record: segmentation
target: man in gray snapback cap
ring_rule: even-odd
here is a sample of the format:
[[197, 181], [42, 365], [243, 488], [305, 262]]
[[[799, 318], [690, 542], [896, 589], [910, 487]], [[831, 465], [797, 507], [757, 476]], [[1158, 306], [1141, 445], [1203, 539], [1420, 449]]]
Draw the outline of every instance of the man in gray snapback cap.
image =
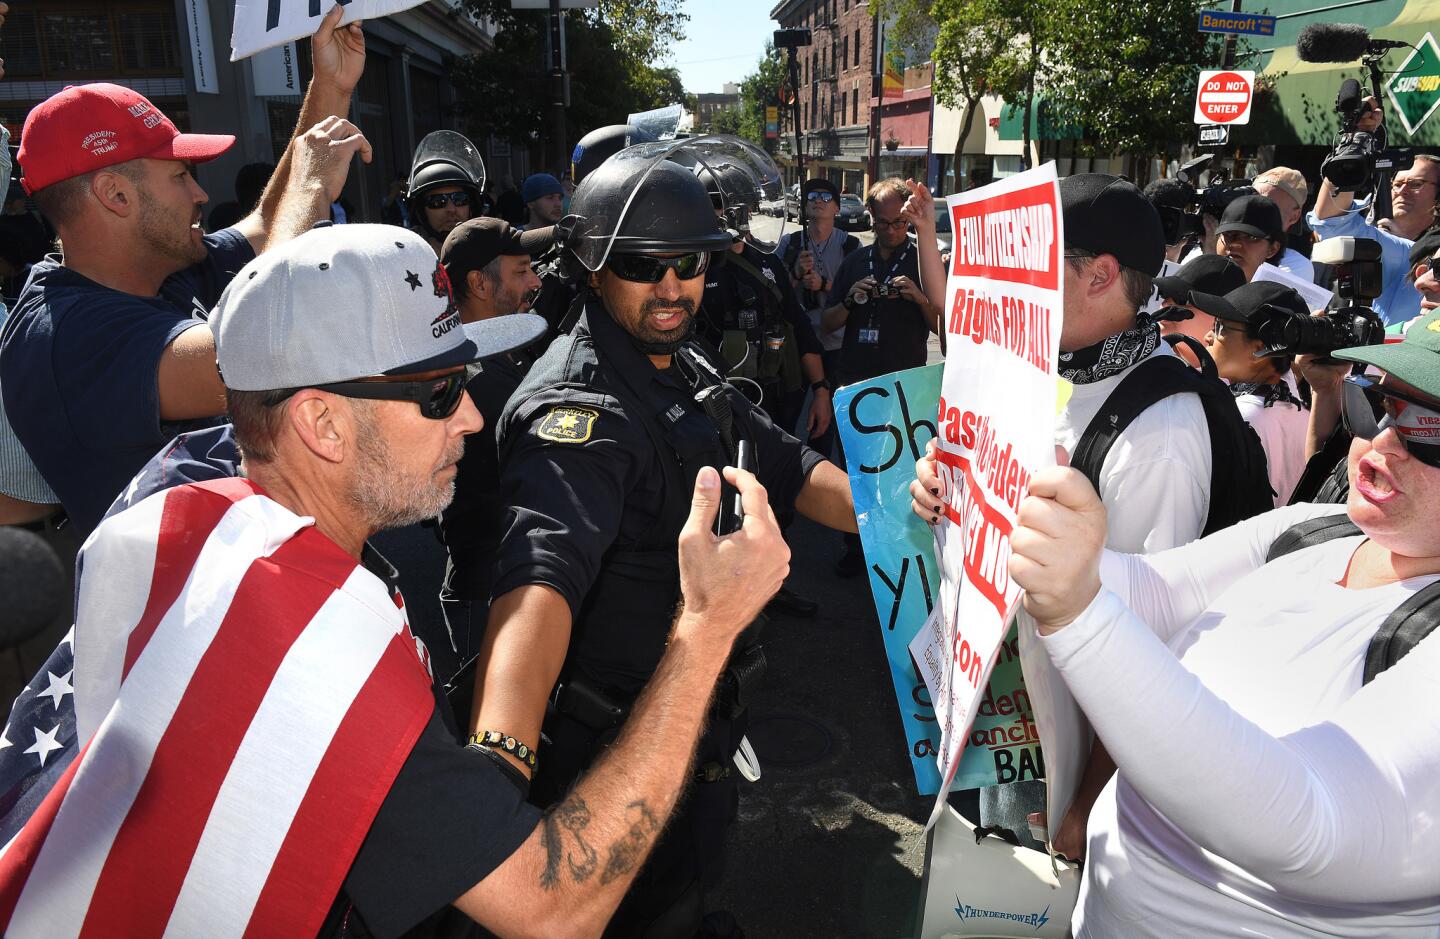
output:
[[[567, 798], [543, 813], [525, 802], [526, 780], [497, 750], [534, 764], [534, 755], [505, 735], [487, 735], [463, 747], [434, 681], [428, 650], [411, 632], [393, 571], [365, 542], [377, 531], [434, 515], [448, 504], [465, 437], [482, 423], [464, 388], [469, 365], [539, 337], [544, 320], [528, 313], [462, 324], [443, 266], [421, 236], [391, 226], [351, 225], [314, 229], [242, 268], [210, 318], [241, 455], [240, 476], [173, 486], [108, 515], [87, 544], [74, 641], [88, 650], [76, 673], [78, 773], [50, 794], [124, 824], [125, 838], [101, 824], [50, 834], [43, 811], [28, 820], [45, 852], [119, 862], [135, 837], [181, 836], [183, 884], [165, 875], [135, 879], [104, 906], [107, 921], [195, 934], [237, 929], [280, 935], [398, 935], [418, 927], [446, 935], [463, 913], [499, 935], [598, 935], [650, 850], [686, 779], [714, 686], [736, 638], [788, 572], [788, 554], [763, 490], [750, 474], [726, 471], [747, 506], [745, 529], [722, 539], [710, 534], [721, 496], [718, 473], [701, 474], [678, 552], [686, 603], [673, 628], [665, 660], [636, 707], [637, 719]], [[26, 915], [78, 915], [36, 877], [23, 903]]]

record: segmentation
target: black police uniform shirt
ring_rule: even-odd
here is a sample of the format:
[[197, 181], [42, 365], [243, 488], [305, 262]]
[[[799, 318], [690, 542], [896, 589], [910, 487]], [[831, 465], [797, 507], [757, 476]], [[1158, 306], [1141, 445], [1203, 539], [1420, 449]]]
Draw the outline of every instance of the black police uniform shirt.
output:
[[[662, 422], [719, 440], [677, 365], [658, 371], [593, 295], [572, 333], [558, 338], [532, 369], [508, 405], [499, 430], [502, 500], [510, 507], [492, 591], [496, 598], [525, 585], [549, 585], [566, 600], [574, 622], [567, 670], [618, 695], [634, 696], [649, 678], [662, 655], [679, 590], [676, 540], [690, 509], [696, 465], [680, 473], [676, 451], [655, 429]], [[753, 430], [756, 472], [777, 511], [790, 508], [820, 455], [782, 431], [736, 393], [736, 407]]]
[[[929, 331], [923, 312], [918, 305], [899, 297], [878, 298], [872, 296], [867, 303], [855, 305], [848, 314], [839, 358], [840, 382], [849, 384], [899, 370], [922, 366], [926, 363]], [[827, 306], [839, 305], [849, 294], [855, 283], [871, 275], [878, 283], [903, 274], [919, 287], [918, 248], [908, 241], [884, 260], [872, 245], [854, 251], [845, 258], [835, 278]]]
[[742, 251], [743, 257], [759, 270], [764, 282], [757, 282], [754, 276], [733, 260], [734, 253], [716, 254], [708, 271], [696, 330], [712, 354], [719, 351], [723, 332], [742, 329], [751, 343], [763, 341], [768, 318], [777, 317], [793, 327], [798, 355], [821, 354], [823, 350], [813, 326], [798, 300], [790, 277], [777, 257], [746, 245]]
[[[483, 754], [464, 748], [439, 688], [432, 685], [437, 705], [384, 798], [318, 935], [324, 937], [406, 936], [415, 939], [472, 935], [476, 927], [451, 905], [516, 851], [539, 822], [540, 811], [526, 802], [520, 789]], [[172, 486], [235, 476], [241, 459], [229, 423], [218, 427], [182, 434], [140, 469], [134, 484], [106, 515], [113, 514]], [[398, 593], [398, 575], [393, 566], [367, 543], [361, 555], [362, 565]]]
[[79, 530], [92, 530], [110, 505], [147, 461], [178, 433], [223, 422], [223, 416], [197, 421], [163, 421], [160, 416], [157, 371], [163, 350], [183, 332], [203, 320], [235, 273], [255, 255], [247, 239], [233, 228], [205, 236], [206, 259], [165, 279], [156, 297], [136, 296], [103, 286], [61, 265], [55, 255], [37, 263], [0, 336], [0, 393], [17, 436]]
[[507, 353], [482, 359], [479, 372], [467, 383], [467, 391], [483, 419], [483, 429], [467, 438], [464, 454], [457, 466], [454, 500], [440, 516], [440, 524], [449, 557], [441, 598], [484, 604], [489, 598], [492, 569], [502, 530], [504, 513], [499, 491], [499, 465], [497, 453], [496, 432], [505, 404], [521, 383], [531, 363], [527, 359]]

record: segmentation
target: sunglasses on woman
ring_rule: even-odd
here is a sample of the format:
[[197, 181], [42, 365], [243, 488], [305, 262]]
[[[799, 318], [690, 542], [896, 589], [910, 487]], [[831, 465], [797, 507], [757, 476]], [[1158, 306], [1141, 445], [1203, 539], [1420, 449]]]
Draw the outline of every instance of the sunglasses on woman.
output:
[[[424, 417], [435, 420], [445, 420], [457, 412], [469, 378], [477, 369], [472, 367], [430, 379], [407, 381], [394, 381], [383, 379], [364, 379], [309, 386], [346, 397], [359, 399], [412, 401], [416, 403]], [[285, 392], [279, 400], [299, 392], [299, 387]]]
[[709, 252], [694, 252], [673, 257], [663, 257], [639, 254], [612, 255], [606, 263], [610, 270], [624, 280], [641, 283], [659, 283], [664, 277], [667, 270], [673, 269], [680, 280], [690, 280], [703, 274], [708, 266]]
[[448, 193], [437, 193], [429, 194], [424, 197], [423, 204], [427, 209], [436, 210], [442, 209], [449, 203], [461, 208], [469, 205], [470, 199], [470, 194], [462, 190]]
[[[1434, 403], [1410, 395], [1388, 386], [1383, 386], [1371, 376], [1350, 376], [1345, 379], [1342, 398], [1342, 416], [1347, 430], [1354, 436], [1371, 441], [1388, 427], [1394, 427], [1410, 455], [1426, 465], [1440, 468], [1440, 411]], [[1384, 415], [1377, 422], [1377, 412]]]

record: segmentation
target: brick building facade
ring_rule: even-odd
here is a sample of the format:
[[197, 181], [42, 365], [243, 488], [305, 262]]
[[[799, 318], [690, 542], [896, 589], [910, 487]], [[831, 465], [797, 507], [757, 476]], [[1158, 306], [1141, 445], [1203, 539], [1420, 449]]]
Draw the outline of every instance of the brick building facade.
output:
[[[862, 194], [874, 169], [874, 134], [872, 108], [877, 102], [878, 90], [875, 49], [876, 25], [864, 0], [782, 0], [771, 10], [771, 18], [785, 28], [810, 28], [812, 45], [798, 50], [799, 81], [798, 88], [803, 154], [808, 176], [824, 176], [851, 191]], [[791, 107], [780, 108], [780, 161], [790, 181], [796, 179], [795, 134]]]

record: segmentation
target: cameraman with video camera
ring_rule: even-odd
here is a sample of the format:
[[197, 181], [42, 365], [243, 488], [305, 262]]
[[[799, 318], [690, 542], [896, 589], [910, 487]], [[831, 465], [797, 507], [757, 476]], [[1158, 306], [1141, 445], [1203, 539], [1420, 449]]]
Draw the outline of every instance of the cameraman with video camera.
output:
[[[1321, 183], [1314, 210], [1308, 215], [1308, 222], [1322, 241], [1339, 236], [1375, 239], [1382, 246], [1384, 271], [1384, 290], [1374, 303], [1374, 308], [1388, 324], [1404, 322], [1420, 313], [1420, 295], [1406, 279], [1410, 271], [1409, 254], [1415, 240], [1436, 223], [1437, 192], [1440, 188], [1440, 158], [1427, 154], [1414, 154], [1414, 165], [1395, 174], [1389, 187], [1393, 208], [1390, 216], [1368, 224], [1354, 205], [1355, 190], [1342, 191], [1333, 181], [1334, 173], [1327, 168], [1327, 179]], [[1383, 124], [1383, 113], [1377, 99], [1368, 95], [1359, 103], [1359, 114], [1353, 121], [1355, 132], [1373, 134]]]

